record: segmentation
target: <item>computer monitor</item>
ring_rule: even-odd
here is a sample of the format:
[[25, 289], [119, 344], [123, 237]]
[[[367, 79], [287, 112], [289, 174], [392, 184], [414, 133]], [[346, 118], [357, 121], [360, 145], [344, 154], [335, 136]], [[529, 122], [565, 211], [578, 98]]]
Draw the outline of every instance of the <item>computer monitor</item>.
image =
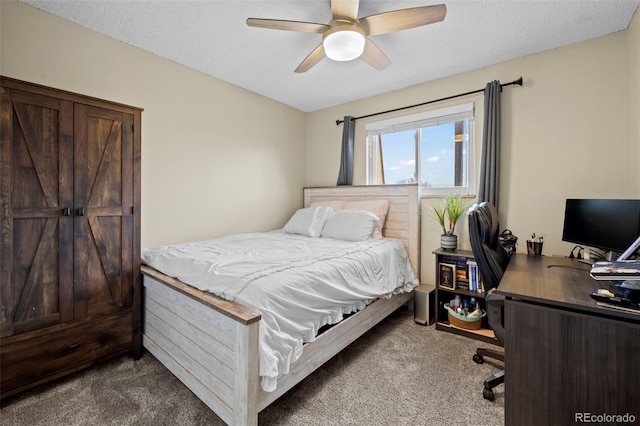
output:
[[640, 199], [567, 199], [566, 204], [562, 240], [607, 251], [607, 259], [612, 260], [616, 258], [618, 254], [628, 249], [640, 235]]

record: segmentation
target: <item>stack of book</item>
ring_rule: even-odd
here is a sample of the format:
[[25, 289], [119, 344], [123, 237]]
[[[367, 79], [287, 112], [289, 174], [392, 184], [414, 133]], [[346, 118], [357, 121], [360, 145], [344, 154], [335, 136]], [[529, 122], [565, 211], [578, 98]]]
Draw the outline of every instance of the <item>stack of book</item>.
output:
[[469, 285], [468, 290], [474, 292], [483, 293], [484, 291], [481, 278], [478, 269], [476, 261], [469, 259], [468, 261], [467, 259], [468, 279]]
[[471, 292], [483, 293], [484, 291], [480, 277], [476, 261], [462, 256], [456, 256], [444, 254], [440, 256], [440, 264], [452, 269], [455, 275], [455, 288], [467, 290]]
[[443, 263], [450, 265], [455, 268], [456, 284], [456, 288], [469, 289], [469, 279], [467, 271], [468, 271], [466, 260], [466, 257], [456, 256], [442, 255], [440, 260], [442, 264]]

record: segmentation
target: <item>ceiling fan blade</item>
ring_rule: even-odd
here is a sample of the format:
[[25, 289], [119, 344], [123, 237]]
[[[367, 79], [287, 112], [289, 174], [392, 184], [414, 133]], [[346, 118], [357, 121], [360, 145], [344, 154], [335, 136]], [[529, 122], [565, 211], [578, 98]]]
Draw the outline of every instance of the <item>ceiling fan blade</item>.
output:
[[323, 44], [322, 43], [312, 51], [300, 64], [295, 70], [296, 73], [303, 73], [307, 71], [325, 57], [325, 53]]
[[400, 31], [430, 24], [442, 21], [446, 15], [446, 6], [443, 4], [396, 10], [368, 16], [360, 19], [363, 28], [366, 35], [377, 35]]
[[332, 15], [334, 20], [341, 20], [356, 21], [359, 7], [359, 0], [331, 0], [331, 9]]
[[360, 58], [365, 62], [370, 65], [374, 68], [380, 71], [385, 69], [391, 65], [391, 62], [388, 58], [383, 52], [374, 42], [367, 38], [366, 41], [364, 51]]
[[270, 19], [248, 18], [246, 22], [248, 26], [264, 28], [310, 33], [317, 33], [322, 34], [331, 26], [323, 24], [304, 22], [299, 21], [281, 20]]

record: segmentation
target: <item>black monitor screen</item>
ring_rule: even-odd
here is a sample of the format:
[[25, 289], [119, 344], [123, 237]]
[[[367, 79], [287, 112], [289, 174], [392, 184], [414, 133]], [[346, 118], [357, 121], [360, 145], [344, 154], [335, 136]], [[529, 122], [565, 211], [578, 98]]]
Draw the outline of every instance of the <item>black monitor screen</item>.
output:
[[566, 199], [566, 205], [562, 240], [582, 245], [618, 252], [623, 252], [640, 236], [640, 200], [604, 199]]

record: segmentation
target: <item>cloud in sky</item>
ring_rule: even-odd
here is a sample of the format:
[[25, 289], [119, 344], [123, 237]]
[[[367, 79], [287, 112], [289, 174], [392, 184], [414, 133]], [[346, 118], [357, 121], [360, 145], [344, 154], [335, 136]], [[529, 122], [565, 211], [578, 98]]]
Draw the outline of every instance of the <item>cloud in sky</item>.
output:
[[440, 157], [436, 156], [432, 156], [424, 159], [426, 160], [424, 161], [429, 162], [438, 162], [440, 161]]

